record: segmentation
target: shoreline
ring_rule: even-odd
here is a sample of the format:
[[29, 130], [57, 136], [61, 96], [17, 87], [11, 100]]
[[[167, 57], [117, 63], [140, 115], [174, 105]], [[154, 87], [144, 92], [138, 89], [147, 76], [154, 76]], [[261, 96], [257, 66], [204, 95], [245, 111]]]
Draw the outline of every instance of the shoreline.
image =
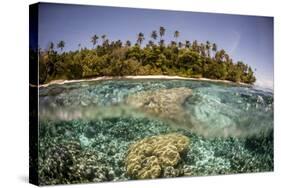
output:
[[171, 80], [175, 79], [176, 80], [188, 80], [201, 81], [205, 81], [217, 83], [223, 83], [239, 85], [244, 86], [252, 86], [252, 85], [244, 83], [238, 82], [238, 83], [227, 80], [220, 80], [205, 78], [195, 78], [189, 77], [191, 78], [178, 76], [157, 75], [140, 75], [138, 76], [105, 76], [93, 78], [86, 79], [64, 80], [54, 80], [48, 83], [39, 85], [38, 87], [47, 87], [51, 85], [55, 85], [56, 84], [61, 85], [69, 83], [87, 82], [94, 81], [112, 80], [117, 79], [115, 80], [129, 79], [133, 80], [144, 79], [156, 79]]

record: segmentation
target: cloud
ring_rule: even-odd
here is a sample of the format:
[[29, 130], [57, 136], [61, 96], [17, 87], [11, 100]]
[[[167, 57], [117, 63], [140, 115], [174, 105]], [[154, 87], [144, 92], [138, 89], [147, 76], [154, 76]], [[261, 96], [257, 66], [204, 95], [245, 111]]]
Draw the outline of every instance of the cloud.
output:
[[257, 79], [257, 80], [254, 85], [258, 87], [265, 88], [265, 89], [269, 89], [273, 90], [274, 86], [274, 84], [273, 80], [261, 79]]

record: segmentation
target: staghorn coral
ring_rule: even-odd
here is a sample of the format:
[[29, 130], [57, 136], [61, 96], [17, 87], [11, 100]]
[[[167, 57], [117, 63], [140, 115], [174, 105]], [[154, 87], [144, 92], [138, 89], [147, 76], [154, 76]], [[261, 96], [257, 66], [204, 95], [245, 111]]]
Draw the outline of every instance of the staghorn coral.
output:
[[138, 179], [142, 179], [155, 178], [160, 177], [164, 175], [163, 173], [167, 168], [176, 167], [181, 159], [181, 154], [187, 150], [189, 143], [189, 138], [183, 135], [175, 133], [169, 134], [149, 137], [139, 141], [129, 147], [128, 154], [125, 160], [125, 164], [128, 175], [134, 178]]

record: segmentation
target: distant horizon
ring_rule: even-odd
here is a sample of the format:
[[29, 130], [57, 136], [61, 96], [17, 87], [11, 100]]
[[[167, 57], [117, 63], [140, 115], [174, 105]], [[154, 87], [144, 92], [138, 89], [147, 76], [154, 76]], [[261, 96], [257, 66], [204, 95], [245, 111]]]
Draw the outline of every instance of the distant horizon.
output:
[[65, 41], [65, 47], [64, 51], [74, 51], [79, 49], [78, 44], [89, 49], [93, 47], [90, 41], [92, 36], [96, 34], [99, 36], [105, 34], [109, 40], [120, 40], [124, 43], [129, 39], [133, 45], [136, 41], [138, 32], [143, 32], [145, 38], [144, 45], [151, 39], [150, 35], [153, 30], [159, 30], [160, 25], [166, 28], [166, 32], [163, 38], [166, 44], [175, 39], [173, 32], [177, 29], [180, 33], [178, 40], [184, 42], [185, 40], [203, 42], [209, 41], [218, 45], [218, 49], [225, 49], [230, 55], [235, 63], [240, 60], [252, 67], [257, 78], [255, 85], [267, 88], [273, 89], [273, 17], [236, 15], [182, 11], [157, 10], [153, 9], [126, 8], [102, 6], [62, 4], [50, 3], [39, 3], [39, 47], [45, 49], [51, 41], [56, 44], [61, 40]]

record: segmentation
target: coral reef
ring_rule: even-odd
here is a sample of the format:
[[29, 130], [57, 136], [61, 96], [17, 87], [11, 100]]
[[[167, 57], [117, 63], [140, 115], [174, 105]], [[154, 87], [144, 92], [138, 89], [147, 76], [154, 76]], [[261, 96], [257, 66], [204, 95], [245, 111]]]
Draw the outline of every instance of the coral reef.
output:
[[[41, 185], [48, 185], [68, 183], [101, 182], [99, 181], [122, 181], [134, 178], [138, 179], [137, 175], [142, 171], [142, 176], [147, 178], [162, 177], [197, 176], [207, 175], [228, 174], [250, 172], [273, 171], [273, 131], [269, 134], [261, 134], [257, 137], [237, 138], [233, 137], [225, 138], [212, 138], [200, 136], [184, 129], [172, 129], [168, 124], [155, 119], [139, 118], [129, 117], [131, 118], [113, 118], [96, 121], [77, 120], [73, 121], [40, 121], [39, 164], [39, 180]], [[149, 155], [132, 163], [139, 165], [138, 169], [134, 171], [134, 175], [128, 173], [128, 155], [135, 145], [142, 140], [146, 140], [160, 136], [160, 138], [175, 132], [178, 135], [184, 135], [193, 141], [188, 144], [188, 152], [182, 152], [178, 155], [171, 152], [174, 156], [167, 159], [163, 156], [165, 163], [161, 164], [160, 157]], [[172, 144], [167, 144], [169, 139], [165, 139], [159, 140], [155, 139], [153, 143], [158, 143], [159, 152], [166, 148], [173, 150]], [[158, 150], [151, 151], [151, 146], [147, 147], [138, 152], [153, 152]], [[138, 167], [131, 165], [131, 169]], [[137, 154], [137, 147], [134, 154]]]
[[163, 175], [166, 175], [168, 170], [163, 170], [175, 167], [181, 159], [181, 155], [187, 150], [190, 142], [189, 138], [183, 135], [175, 133], [170, 134], [162, 135], [145, 138], [141, 140], [130, 146], [129, 151], [128, 149], [128, 154], [125, 160], [125, 164], [128, 175], [134, 178], [139, 179], [144, 179], [161, 177], [164, 171], [167, 172]]
[[126, 100], [126, 104], [127, 104], [148, 114], [148, 115], [152, 115], [178, 123], [185, 123], [188, 119], [187, 120], [188, 115], [182, 106], [185, 101], [188, 97], [192, 95], [192, 90], [184, 87], [178, 87], [180, 88], [165, 89], [161, 89], [146, 91], [142, 91], [135, 94], [129, 95]]
[[[96, 121], [79, 120], [65, 121], [40, 121], [40, 150], [39, 154], [40, 168], [40, 184], [45, 185], [69, 183], [98, 182], [103, 181], [121, 181], [128, 180], [128, 176], [126, 174], [126, 170], [123, 163], [129, 146], [131, 144], [136, 140], [149, 136], [166, 133], [170, 129], [168, 125], [160, 121], [154, 120], [150, 120], [146, 118], [113, 118]], [[68, 166], [61, 157], [68, 156], [74, 165], [69, 170]], [[71, 177], [62, 171], [71, 172]], [[52, 157], [58, 152], [63, 153], [63, 155], [56, 154], [56, 158]], [[56, 165], [63, 167], [62, 169], [57, 168]], [[71, 151], [76, 155], [73, 155], [67, 151]], [[52, 172], [49, 172], [50, 169], [56, 169]]]
[[60, 140], [54, 139], [54, 142], [48, 142], [47, 147], [41, 147], [40, 150], [39, 167], [39, 171], [40, 185], [65, 184], [77, 183], [86, 182], [94, 182], [109, 181], [114, 178], [114, 173], [111, 168], [106, 165], [101, 163], [98, 159], [96, 153], [92, 150], [82, 150], [79, 142], [75, 140]]
[[[40, 185], [45, 185], [113, 181], [123, 181], [131, 179], [138, 179], [168, 177], [213, 175], [273, 171], [274, 167], [273, 148], [273, 94], [254, 89], [213, 84], [206, 82], [171, 80], [147, 80], [129, 80], [107, 81], [57, 85], [50, 87], [40, 88], [39, 155], [33, 162], [38, 163], [39, 179]], [[200, 121], [200, 124], [196, 124], [195, 120]], [[227, 129], [230, 134], [225, 134]]]
[[261, 134], [258, 138], [254, 137], [240, 138], [233, 137], [223, 138], [206, 138], [194, 134], [188, 135], [192, 140], [189, 151], [185, 156], [184, 160], [186, 164], [182, 167], [185, 176], [201, 176], [222, 174], [226, 174], [247, 173], [251, 172], [272, 171], [274, 166], [273, 161], [273, 131], [269, 132], [271, 133], [266, 132]]

